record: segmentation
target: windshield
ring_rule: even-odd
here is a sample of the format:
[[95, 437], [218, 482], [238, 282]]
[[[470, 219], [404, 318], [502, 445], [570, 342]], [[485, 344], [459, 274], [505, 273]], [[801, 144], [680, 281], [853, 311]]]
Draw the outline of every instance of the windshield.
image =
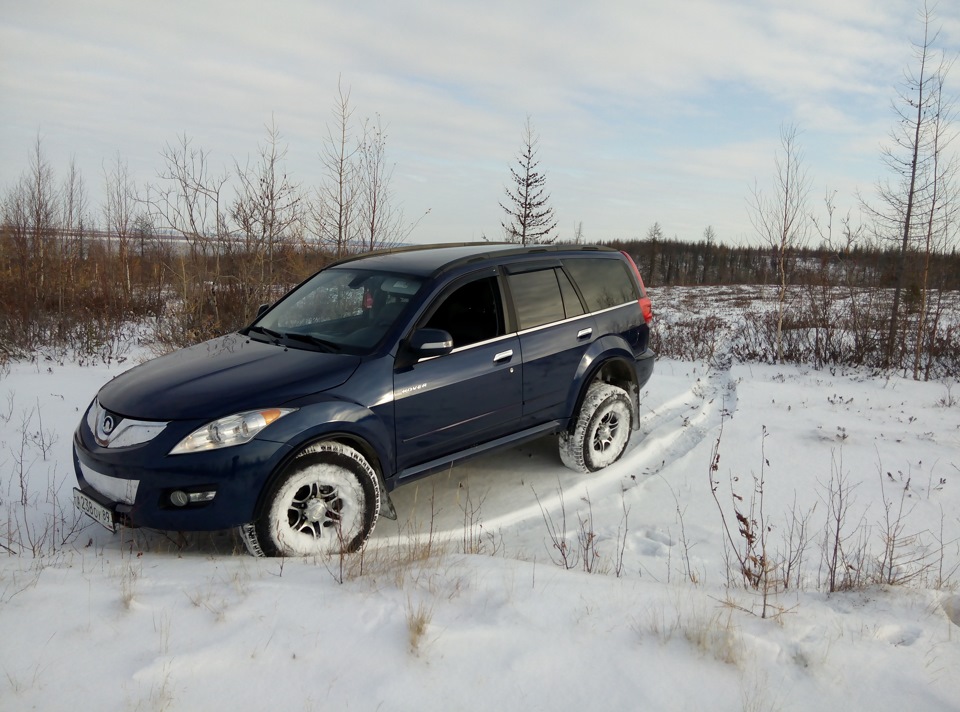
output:
[[283, 340], [286, 346], [352, 353], [364, 353], [376, 346], [402, 313], [421, 285], [420, 279], [406, 275], [348, 268], [333, 268], [319, 273], [288, 296], [248, 328], [247, 334], [270, 340]]

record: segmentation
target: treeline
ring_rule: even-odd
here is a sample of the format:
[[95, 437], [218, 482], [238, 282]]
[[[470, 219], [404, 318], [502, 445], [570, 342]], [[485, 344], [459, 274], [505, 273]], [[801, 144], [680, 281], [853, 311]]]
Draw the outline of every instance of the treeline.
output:
[[[309, 190], [290, 181], [284, 169], [284, 148], [272, 128], [255, 161], [218, 175], [211, 170], [207, 154], [185, 139], [166, 148], [157, 184], [135, 187], [120, 158], [105, 170], [106, 201], [91, 207], [82, 178], [72, 165], [60, 176], [50, 166], [38, 141], [19, 182], [0, 193], [0, 361], [35, 358], [108, 360], [119, 356], [137, 335], [162, 352], [234, 330], [251, 321], [259, 304], [270, 302], [323, 265], [346, 255], [410, 241], [412, 225], [390, 207], [389, 181], [383, 176], [383, 133], [361, 133], [362, 141], [352, 156], [367, 156], [352, 169], [335, 170], [335, 153], [351, 147], [330, 142], [329, 171], [323, 189]], [[960, 372], [960, 342], [947, 293], [960, 290], [960, 262], [956, 248], [920, 251], [921, 241], [911, 242], [906, 253], [903, 316], [894, 323], [884, 290], [898, 284], [904, 252], [847, 240], [845, 249], [807, 248], [779, 252], [775, 247], [733, 247], [710, 240], [686, 242], [661, 238], [607, 243], [634, 256], [648, 286], [775, 284], [784, 269], [790, 286], [811, 288], [801, 296], [804, 305], [776, 321], [748, 319], [742, 332], [756, 337], [736, 353], [739, 357], [900, 368], [922, 378]], [[682, 338], [684, 324], [673, 324], [659, 336], [663, 355], [673, 355], [668, 344], [699, 344], [698, 330], [712, 325], [690, 323], [689, 338]], [[338, 114], [346, 121], [345, 99]]]
[[[637, 264], [648, 286], [708, 286], [712, 285], [775, 284], [778, 278], [777, 257], [769, 247], [730, 246], [705, 241], [693, 242], [659, 239], [615, 240], [602, 243], [629, 253]], [[803, 248], [792, 251], [787, 258], [788, 281], [794, 285], [824, 285], [885, 288], [894, 286], [900, 254], [896, 247], [856, 246], [850, 249]], [[930, 254], [930, 285], [937, 289], [960, 290], [960, 254], [954, 249], [950, 252]], [[920, 278], [927, 256], [918, 250], [908, 256], [907, 275], [907, 294], [918, 293], [921, 283]]]
[[218, 169], [208, 153], [185, 136], [163, 148], [156, 182], [136, 185], [120, 155], [104, 165], [104, 202], [91, 205], [84, 179], [73, 163], [60, 174], [49, 163], [38, 137], [19, 181], [0, 193], [0, 360], [33, 358], [41, 349], [47, 357], [112, 358], [135, 330], [143, 331], [158, 350], [168, 350], [233, 330], [252, 320], [259, 305], [271, 301], [331, 260], [404, 242], [418, 221], [408, 221], [391, 196], [392, 167], [386, 155], [386, 136], [378, 119], [355, 122], [348, 92], [340, 90], [319, 158], [322, 170], [319, 185], [300, 185], [286, 170], [286, 147], [276, 126], [270, 124], [254, 158]]
[[[843, 366], [899, 371], [918, 379], [960, 378], [960, 316], [957, 312], [957, 296], [960, 291], [960, 256], [956, 250], [931, 252], [912, 247], [905, 254], [901, 246], [853, 245], [846, 249], [800, 248], [779, 253], [775, 247], [735, 247], [703, 241], [690, 244], [677, 240], [649, 239], [606, 243], [632, 255], [648, 287], [762, 285], [766, 303], [745, 303], [735, 326], [708, 311], [695, 310], [655, 321], [654, 346], [660, 355], [684, 359], [712, 359], [724, 352], [742, 361], [807, 363], [816, 367]], [[895, 311], [893, 296], [899, 282], [903, 294]]]
[[[143, 220], [124, 236], [108, 231], [87, 229], [82, 221], [70, 223], [68, 191], [58, 191], [51, 210], [22, 214], [20, 222], [5, 220], [0, 226], [0, 361], [41, 357], [107, 360], [120, 356], [137, 334], [163, 352], [239, 328], [253, 318], [259, 304], [270, 301], [339, 255], [321, 242], [290, 235], [266, 245], [241, 239], [172, 239]], [[823, 366], [838, 364], [883, 368], [895, 255], [880, 249], [857, 249], [843, 252], [807, 248], [790, 256], [791, 304], [782, 331], [784, 360]], [[661, 240], [608, 242], [632, 255], [649, 286], [770, 285], [770, 295], [775, 294], [777, 265], [771, 249]], [[960, 258], [955, 251], [933, 256], [933, 289], [925, 301], [908, 288], [897, 344], [896, 366], [924, 378], [960, 375], [960, 342], [953, 308], [960, 285]], [[655, 346], [662, 356], [711, 359], [721, 350], [726, 327], [717, 317], [696, 310], [655, 324]], [[759, 305], [743, 313], [732, 354], [742, 360], [778, 361], [773, 313]]]
[[9, 359], [30, 359], [39, 355], [56, 360], [67, 358], [108, 361], [122, 354], [135, 336], [148, 340], [159, 352], [186, 345], [238, 328], [252, 319], [259, 304], [271, 301], [334, 258], [333, 252], [314, 242], [277, 242], [268, 260], [262, 249], [229, 243], [198, 246], [182, 240], [174, 241], [148, 230], [123, 238], [83, 229], [34, 231], [6, 223], [0, 226], [0, 364]]

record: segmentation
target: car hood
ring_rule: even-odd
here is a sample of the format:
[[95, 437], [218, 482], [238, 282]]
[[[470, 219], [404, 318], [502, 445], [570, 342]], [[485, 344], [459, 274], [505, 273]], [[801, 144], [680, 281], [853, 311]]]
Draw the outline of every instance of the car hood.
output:
[[231, 334], [156, 358], [121, 374], [102, 388], [98, 396], [101, 406], [124, 417], [162, 421], [200, 419], [212, 419], [249, 409], [281, 406], [290, 400], [332, 388], [344, 383], [356, 369], [361, 360], [357, 356], [291, 348], [256, 341], [238, 334]]

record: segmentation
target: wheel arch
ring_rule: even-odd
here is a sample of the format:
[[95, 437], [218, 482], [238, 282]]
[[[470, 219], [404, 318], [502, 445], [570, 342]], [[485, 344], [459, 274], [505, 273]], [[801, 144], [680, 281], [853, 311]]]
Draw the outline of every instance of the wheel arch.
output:
[[639, 387], [634, 357], [628, 352], [618, 349], [607, 353], [600, 357], [592, 357], [588, 353], [581, 363], [581, 369], [572, 386], [568, 401], [568, 416], [567, 431], [574, 427], [576, 419], [590, 385], [597, 381], [616, 386], [627, 392], [631, 405], [633, 429], [637, 429], [639, 417]]
[[335, 442], [352, 448], [361, 454], [376, 474], [380, 492], [381, 504], [380, 515], [392, 519], [396, 519], [396, 512], [389, 495], [383, 468], [383, 458], [369, 438], [357, 433], [342, 429], [337, 429], [311, 434], [291, 446], [289, 450], [268, 475], [259, 491], [253, 513], [253, 520], [257, 519], [263, 515], [268, 493], [296, 459], [308, 448], [322, 442]]

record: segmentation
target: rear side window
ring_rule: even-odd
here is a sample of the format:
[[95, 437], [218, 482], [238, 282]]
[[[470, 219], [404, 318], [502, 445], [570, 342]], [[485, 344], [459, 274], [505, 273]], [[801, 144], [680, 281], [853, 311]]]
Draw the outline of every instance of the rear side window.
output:
[[624, 262], [618, 259], [583, 258], [564, 260], [564, 267], [579, 288], [589, 311], [596, 311], [635, 301], [640, 297]]
[[567, 275], [561, 270], [556, 270], [556, 274], [560, 287], [565, 309], [565, 313], [568, 318], [584, 314], [584, 310], [581, 301]]

